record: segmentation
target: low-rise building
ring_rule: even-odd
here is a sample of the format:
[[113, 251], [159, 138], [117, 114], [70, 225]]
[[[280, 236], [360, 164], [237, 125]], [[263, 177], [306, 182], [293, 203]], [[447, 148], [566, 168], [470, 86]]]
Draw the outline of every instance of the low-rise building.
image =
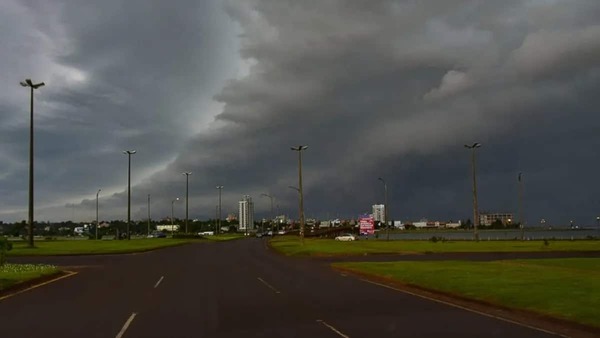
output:
[[512, 213], [481, 213], [479, 216], [480, 221], [479, 224], [485, 226], [489, 226], [493, 224], [496, 220], [499, 220], [504, 226], [511, 224], [514, 219]]

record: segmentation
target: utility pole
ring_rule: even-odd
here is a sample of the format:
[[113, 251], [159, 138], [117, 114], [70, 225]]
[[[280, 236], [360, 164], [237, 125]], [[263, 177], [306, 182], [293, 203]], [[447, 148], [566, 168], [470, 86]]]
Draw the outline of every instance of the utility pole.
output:
[[479, 221], [478, 205], [477, 194], [476, 169], [476, 149], [481, 147], [481, 143], [474, 143], [471, 145], [464, 145], [464, 147], [472, 150], [472, 169], [473, 191], [473, 215], [474, 221], [473, 219], [474, 229], [474, 240], [479, 241], [478, 227]]

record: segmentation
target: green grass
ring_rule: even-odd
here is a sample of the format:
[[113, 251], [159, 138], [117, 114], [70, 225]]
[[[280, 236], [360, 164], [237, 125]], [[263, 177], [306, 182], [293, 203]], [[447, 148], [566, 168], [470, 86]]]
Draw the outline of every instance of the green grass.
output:
[[391, 241], [375, 240], [361, 240], [350, 242], [342, 242], [329, 239], [320, 239], [306, 238], [303, 247], [298, 237], [285, 236], [273, 238], [270, 242], [272, 247], [285, 255], [296, 256], [326, 256], [345, 255], [423, 253], [458, 252], [525, 252], [548, 251], [600, 251], [600, 241], [589, 240], [567, 241], [548, 241], [549, 245], [545, 246], [543, 241], [481, 241], [477, 242], [471, 241], [455, 241], [437, 242], [412, 240], [408, 241], [398, 240]]
[[8, 252], [8, 256], [28, 256], [51, 255], [101, 254], [107, 254], [128, 253], [144, 251], [184, 244], [199, 240], [162, 238], [151, 238], [149, 239], [133, 239], [129, 241], [125, 240], [115, 241], [117, 240], [101, 240], [97, 241], [93, 240], [63, 241], [35, 241], [35, 248], [28, 248], [26, 241], [18, 242], [14, 242], [12, 250]]
[[555, 317], [600, 327], [600, 318], [597, 311], [600, 305], [600, 258], [572, 258], [570, 259], [514, 260], [487, 262], [448, 261], [440, 262], [374, 262], [336, 263], [332, 266], [392, 279], [404, 283], [416, 285], [508, 307], [529, 310]]
[[45, 265], [21, 264], [6, 264], [0, 267], [0, 291], [4, 290], [11, 286], [44, 276], [53, 274], [59, 271], [55, 266]]

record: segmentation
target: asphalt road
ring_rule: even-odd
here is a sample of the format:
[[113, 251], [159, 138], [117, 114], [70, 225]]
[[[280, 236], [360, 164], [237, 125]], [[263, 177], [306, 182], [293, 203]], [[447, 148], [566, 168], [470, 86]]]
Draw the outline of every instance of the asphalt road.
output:
[[33, 258], [33, 260], [68, 266], [78, 274], [0, 301], [0, 333], [2, 337], [221, 337], [526, 337], [550, 337], [554, 335], [444, 304], [406, 294], [335, 272], [320, 261], [287, 258], [270, 252], [261, 238], [215, 243], [202, 243], [139, 254], [116, 256]]

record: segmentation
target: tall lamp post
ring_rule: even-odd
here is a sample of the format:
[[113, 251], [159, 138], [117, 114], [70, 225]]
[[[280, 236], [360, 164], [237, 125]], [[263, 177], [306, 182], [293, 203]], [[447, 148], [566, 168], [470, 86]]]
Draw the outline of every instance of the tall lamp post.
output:
[[519, 189], [518, 194], [519, 192], [518, 201], [519, 205], [518, 209], [519, 215], [518, 214], [519, 219], [519, 223], [521, 230], [521, 240], [524, 240], [524, 230], [523, 215], [522, 210], [523, 190], [523, 180], [521, 171], [518, 175], [518, 187]]
[[[300, 197], [300, 189], [296, 187], [292, 186], [288, 186], [288, 188], [292, 189], [297, 191]], [[300, 203], [299, 202], [298, 216], [300, 220], [302, 212], [301, 209], [302, 207]]]
[[389, 241], [389, 235], [388, 216], [388, 206], [387, 197], [388, 193], [387, 184], [385, 180], [379, 176], [378, 180], [382, 182], [384, 186], [384, 215], [386, 230], [386, 240]]
[[217, 228], [215, 234], [218, 234], [220, 230], [221, 226], [221, 217], [222, 219], [221, 210], [222, 191], [222, 189], [225, 187], [221, 185], [216, 186], [216, 187], [219, 191], [219, 196], [218, 213]]
[[599, 238], [600, 240], [600, 216], [597, 216], [596, 219], [598, 228]]
[[174, 203], [179, 200], [178, 196], [176, 199], [172, 200], [172, 205], [171, 222], [172, 223], [171, 226], [172, 236], [174, 239]]
[[[272, 227], [273, 219], [274, 219], [273, 210], [273, 196], [265, 193], [261, 194], [261, 197], [266, 197], [270, 199], [270, 215], [271, 219], [269, 223]], [[264, 232], [264, 229], [263, 230]]]
[[29, 200], [28, 221], [29, 225], [28, 229], [29, 241], [29, 248], [34, 246], [33, 232], [34, 220], [34, 126], [34, 89], [38, 89], [46, 84], [42, 82], [34, 84], [31, 79], [27, 79], [20, 82], [21, 86], [30, 88], [30, 135], [29, 143], [30, 141], [29, 158]]
[[303, 198], [302, 174], [302, 151], [307, 149], [308, 146], [301, 145], [296, 147], [291, 147], [291, 150], [298, 152], [298, 163], [299, 183], [298, 190], [299, 188], [300, 200], [299, 204], [300, 214], [300, 236], [303, 245], [304, 243], [304, 239], [305, 225], [304, 221]]
[[150, 223], [151, 219], [150, 208], [150, 199], [151, 195], [149, 193], [147, 196], [147, 205], [148, 203], [147, 209], [148, 213], [147, 230], [147, 235], [149, 238], [150, 234]]
[[188, 231], [188, 190], [189, 176], [193, 173], [189, 172], [183, 172], [182, 174], [186, 176], [186, 206], [185, 225], [185, 232], [187, 235]]
[[122, 154], [127, 154], [128, 156], [128, 194], [127, 221], [127, 239], [130, 240], [130, 217], [131, 207], [130, 203], [131, 197], [131, 155], [136, 153], [136, 150], [127, 150], [122, 152], [124, 153]]
[[479, 222], [478, 211], [477, 193], [476, 174], [476, 149], [481, 147], [481, 143], [474, 143], [471, 145], [464, 145], [464, 147], [472, 150], [472, 169], [473, 191], [473, 215], [474, 221], [473, 219], [474, 229], [474, 238], [477, 242], [479, 240], [478, 227]]
[[95, 239], [98, 240], [98, 233], [99, 219], [98, 214], [99, 198], [99, 194], [101, 191], [101, 189], [98, 189], [96, 196], [96, 220], [95, 235]]

